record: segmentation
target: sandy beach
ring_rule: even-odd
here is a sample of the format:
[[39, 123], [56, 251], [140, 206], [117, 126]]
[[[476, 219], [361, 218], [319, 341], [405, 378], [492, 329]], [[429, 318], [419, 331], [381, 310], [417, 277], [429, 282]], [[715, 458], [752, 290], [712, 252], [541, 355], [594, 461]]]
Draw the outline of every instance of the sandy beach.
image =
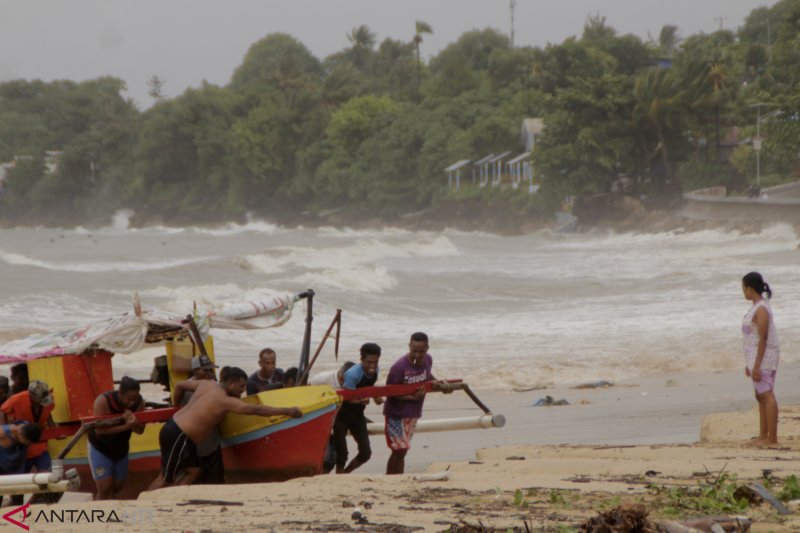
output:
[[[176, 532], [297, 531], [482, 531], [468, 528], [469, 524], [489, 531], [528, 526], [535, 531], [576, 531], [585, 520], [624, 503], [643, 503], [653, 519], [682, 519], [713, 514], [739, 514], [753, 519], [752, 531], [799, 531], [800, 518], [779, 516], [771, 506], [755, 503], [738, 513], [716, 513], [696, 508], [668, 491], [680, 486], [690, 491], [715, 480], [738, 486], [767, 479], [776, 492], [789, 475], [800, 472], [800, 364], [783, 365], [776, 390], [781, 406], [780, 449], [754, 449], [743, 446], [757, 432], [757, 414], [750, 386], [739, 372], [656, 375], [599, 388], [566, 388], [523, 391], [476, 391], [493, 412], [505, 415], [508, 423], [502, 429], [416, 434], [404, 476], [387, 477], [383, 473], [388, 452], [381, 436], [372, 437], [373, 458], [355, 474], [318, 476], [281, 483], [173, 488], [142, 494], [136, 501], [86, 502], [84, 495], [70, 494], [57, 506], [31, 506], [28, 521], [32, 531], [163, 531]], [[424, 417], [430, 419], [480, 414], [465, 394], [432, 395], [427, 399]], [[45, 523], [37, 513], [82, 510], [114, 510], [123, 523]], [[533, 407], [534, 402], [546, 396], [570, 402], [567, 406]], [[367, 415], [380, 421], [379, 411], [371, 406]], [[361, 523], [351, 517], [361, 512]]]

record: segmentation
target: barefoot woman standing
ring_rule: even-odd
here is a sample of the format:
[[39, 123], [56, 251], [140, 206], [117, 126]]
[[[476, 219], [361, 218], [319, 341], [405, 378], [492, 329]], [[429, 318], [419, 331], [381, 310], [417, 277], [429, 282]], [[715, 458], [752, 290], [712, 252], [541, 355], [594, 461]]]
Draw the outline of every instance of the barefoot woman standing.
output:
[[773, 314], [768, 302], [772, 295], [771, 289], [759, 272], [750, 272], [742, 279], [742, 287], [745, 298], [753, 303], [745, 316], [742, 324], [743, 338], [743, 349], [746, 363], [745, 374], [752, 379], [755, 390], [755, 395], [759, 405], [760, 423], [759, 437], [749, 444], [756, 446], [777, 446], [778, 405], [774, 393], [775, 378], [780, 356], [779, 341], [774, 323]]

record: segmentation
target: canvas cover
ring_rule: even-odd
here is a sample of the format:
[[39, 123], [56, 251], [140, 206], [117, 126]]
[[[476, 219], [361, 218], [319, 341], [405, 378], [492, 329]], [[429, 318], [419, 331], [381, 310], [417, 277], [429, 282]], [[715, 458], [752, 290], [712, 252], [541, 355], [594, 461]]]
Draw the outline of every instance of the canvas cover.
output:
[[[100, 349], [115, 353], [131, 353], [143, 348], [148, 335], [155, 332], [176, 331], [189, 327], [183, 321], [187, 315], [177, 316], [157, 310], [142, 310], [139, 305], [138, 296], [134, 296], [134, 310], [83, 327], [50, 333], [36, 334], [0, 345], [0, 363], [15, 363], [37, 358], [81, 353], [88, 349]], [[202, 337], [207, 337], [210, 328], [235, 329], [257, 329], [281, 326], [290, 319], [293, 307], [298, 298], [296, 294], [285, 294], [264, 300], [223, 305], [218, 308], [211, 306], [207, 309], [189, 310], [193, 316]]]

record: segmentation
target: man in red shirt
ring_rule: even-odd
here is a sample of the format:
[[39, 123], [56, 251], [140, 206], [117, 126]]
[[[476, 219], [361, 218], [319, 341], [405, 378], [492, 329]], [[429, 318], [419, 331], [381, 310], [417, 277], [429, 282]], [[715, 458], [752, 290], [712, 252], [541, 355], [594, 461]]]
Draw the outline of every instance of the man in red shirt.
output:
[[[10, 424], [20, 421], [39, 424], [43, 428], [48, 425], [52, 425], [51, 415], [54, 405], [50, 389], [44, 381], [34, 380], [29, 385], [27, 390], [13, 395], [0, 406], [4, 424]], [[51, 459], [46, 442], [36, 442], [29, 445], [25, 455], [24, 473], [31, 472], [35, 468], [37, 472], [49, 472], [51, 468]]]

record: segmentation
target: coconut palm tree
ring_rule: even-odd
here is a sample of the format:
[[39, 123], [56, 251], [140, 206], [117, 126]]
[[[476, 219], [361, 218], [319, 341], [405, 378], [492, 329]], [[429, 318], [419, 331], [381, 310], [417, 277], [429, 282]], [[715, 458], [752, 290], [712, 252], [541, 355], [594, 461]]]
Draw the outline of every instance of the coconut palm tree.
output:
[[675, 130], [681, 117], [681, 93], [678, 82], [671, 69], [653, 68], [638, 77], [634, 87], [634, 96], [635, 100], [634, 115], [644, 131], [654, 130], [657, 143], [654, 152], [658, 152], [661, 156], [665, 177], [668, 181], [672, 179], [673, 174], [668, 147], [669, 132]]
[[422, 21], [416, 21], [415, 30], [415, 34], [413, 40], [416, 49], [417, 71], [418, 85], [421, 81], [421, 77], [420, 44], [423, 39], [421, 35], [425, 33], [430, 34], [434, 33], [430, 25]]
[[367, 25], [360, 25], [347, 33], [347, 39], [352, 44], [351, 51], [353, 62], [356, 67], [363, 70], [367, 55], [372, 51], [376, 41], [376, 34], [369, 29]]

